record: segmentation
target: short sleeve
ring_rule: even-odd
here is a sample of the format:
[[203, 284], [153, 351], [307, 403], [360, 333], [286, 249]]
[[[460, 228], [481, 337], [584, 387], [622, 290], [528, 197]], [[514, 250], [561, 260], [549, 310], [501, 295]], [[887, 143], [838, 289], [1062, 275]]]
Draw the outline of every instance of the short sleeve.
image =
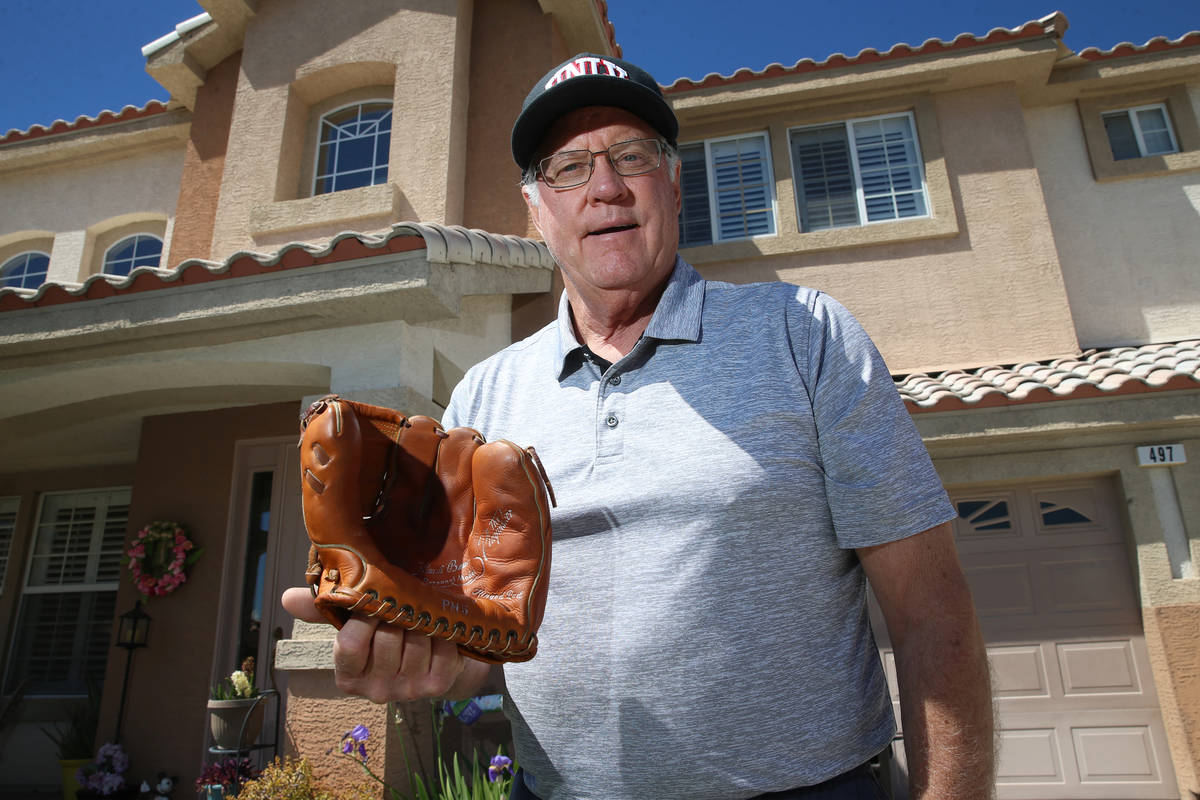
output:
[[813, 408], [826, 491], [839, 547], [852, 548], [881, 544], [924, 531], [956, 516], [926, 449], [902, 401], [881, 355], [855, 317], [835, 300], [817, 292], [812, 297], [804, 366]]

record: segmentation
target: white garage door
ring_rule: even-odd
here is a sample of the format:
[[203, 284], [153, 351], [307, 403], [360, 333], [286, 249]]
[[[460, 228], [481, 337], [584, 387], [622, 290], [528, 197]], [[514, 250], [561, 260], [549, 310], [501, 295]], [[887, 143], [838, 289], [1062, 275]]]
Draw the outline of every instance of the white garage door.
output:
[[[999, 490], [950, 492], [961, 518], [955, 522], [956, 543], [974, 597], [988, 648], [999, 714], [1000, 740], [997, 797], [1031, 800], [1127, 800], [1178, 798], [1178, 794], [1142, 632], [1140, 609], [1113, 484], [1105, 479], [1040, 484]], [[895, 692], [894, 662], [881, 626], [877, 627], [892, 687]]]

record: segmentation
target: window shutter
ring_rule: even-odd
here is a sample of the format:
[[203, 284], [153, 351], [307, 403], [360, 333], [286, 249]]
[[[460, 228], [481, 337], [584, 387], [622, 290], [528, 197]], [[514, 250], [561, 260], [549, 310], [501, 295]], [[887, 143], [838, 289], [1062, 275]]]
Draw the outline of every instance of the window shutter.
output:
[[712, 240], [711, 211], [709, 206], [707, 168], [704, 145], [702, 143], [679, 147], [681, 162], [681, 175], [680, 179], [682, 200], [679, 222], [681, 247], [710, 244]]
[[1104, 114], [1102, 118], [1113, 156], [1114, 160], [1121, 160], [1140, 157], [1140, 153], [1132, 122], [1127, 111], [1115, 112], [1117, 113]]
[[1158, 155], [1176, 152], [1176, 149], [1164, 109], [1160, 106], [1136, 110], [1137, 120], [1145, 147], [1145, 155]]
[[850, 150], [844, 125], [838, 124], [792, 132], [791, 139], [800, 206], [801, 231], [819, 230], [859, 224], [859, 220]]
[[895, 116], [852, 123], [866, 218], [871, 222], [924, 215], [926, 211], [919, 159], [909, 117]]
[[19, 506], [19, 497], [14, 497], [0, 498], [0, 590], [4, 586], [14, 533], [17, 513]]
[[127, 488], [92, 492], [52, 494], [44, 496], [35, 529], [35, 541], [17, 619], [16, 631], [4, 689], [7, 693], [24, 680], [29, 680], [29, 694], [80, 694], [85, 691], [87, 679], [101, 680], [105, 669], [128, 518], [130, 493]]
[[768, 169], [765, 137], [757, 136], [709, 142], [715, 192], [718, 232], [718, 239], [723, 240], [774, 233], [773, 205]]

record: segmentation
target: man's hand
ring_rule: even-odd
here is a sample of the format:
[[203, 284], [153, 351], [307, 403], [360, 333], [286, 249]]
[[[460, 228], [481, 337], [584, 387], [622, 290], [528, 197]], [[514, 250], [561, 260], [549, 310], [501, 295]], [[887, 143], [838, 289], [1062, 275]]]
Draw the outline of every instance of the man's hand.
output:
[[909, 770], [910, 796], [913, 800], [980, 800], [994, 796], [994, 764], [993, 721], [988, 663], [970, 592], [958, 562], [949, 522], [905, 539], [857, 551], [887, 623], [888, 633], [895, 653], [905, 747]]
[[[474, 695], [486, 681], [491, 668], [487, 664], [463, 656], [451, 642], [408, 631], [399, 626], [381, 625], [378, 620], [357, 616], [350, 618], [335, 637], [333, 650], [335, 683], [345, 693], [364, 697], [377, 703], [435, 698], [461, 699]], [[326, 619], [314, 606], [311, 591], [307, 588], [289, 588], [282, 596], [283, 607], [296, 618], [313, 623], [326, 623]]]

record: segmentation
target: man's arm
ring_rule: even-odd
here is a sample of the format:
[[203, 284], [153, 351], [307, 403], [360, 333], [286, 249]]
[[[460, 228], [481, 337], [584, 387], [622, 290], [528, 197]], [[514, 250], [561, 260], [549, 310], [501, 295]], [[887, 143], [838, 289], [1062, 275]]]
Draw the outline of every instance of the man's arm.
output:
[[[476, 695], [487, 680], [491, 669], [488, 664], [463, 656], [454, 643], [407, 631], [399, 626], [380, 625], [378, 620], [354, 616], [338, 632], [334, 641], [335, 683], [342, 692], [365, 697], [376, 703], [434, 698], [463, 699]], [[290, 588], [283, 593], [283, 607], [296, 618], [309, 622], [322, 623], [328, 621], [315, 609], [309, 588]]]
[[993, 716], [989, 673], [985, 650], [971, 596], [955, 552], [951, 524], [947, 523], [892, 543], [861, 549], [857, 552], [885, 618], [896, 661], [911, 800], [953, 800], [990, 798], [994, 790]]

